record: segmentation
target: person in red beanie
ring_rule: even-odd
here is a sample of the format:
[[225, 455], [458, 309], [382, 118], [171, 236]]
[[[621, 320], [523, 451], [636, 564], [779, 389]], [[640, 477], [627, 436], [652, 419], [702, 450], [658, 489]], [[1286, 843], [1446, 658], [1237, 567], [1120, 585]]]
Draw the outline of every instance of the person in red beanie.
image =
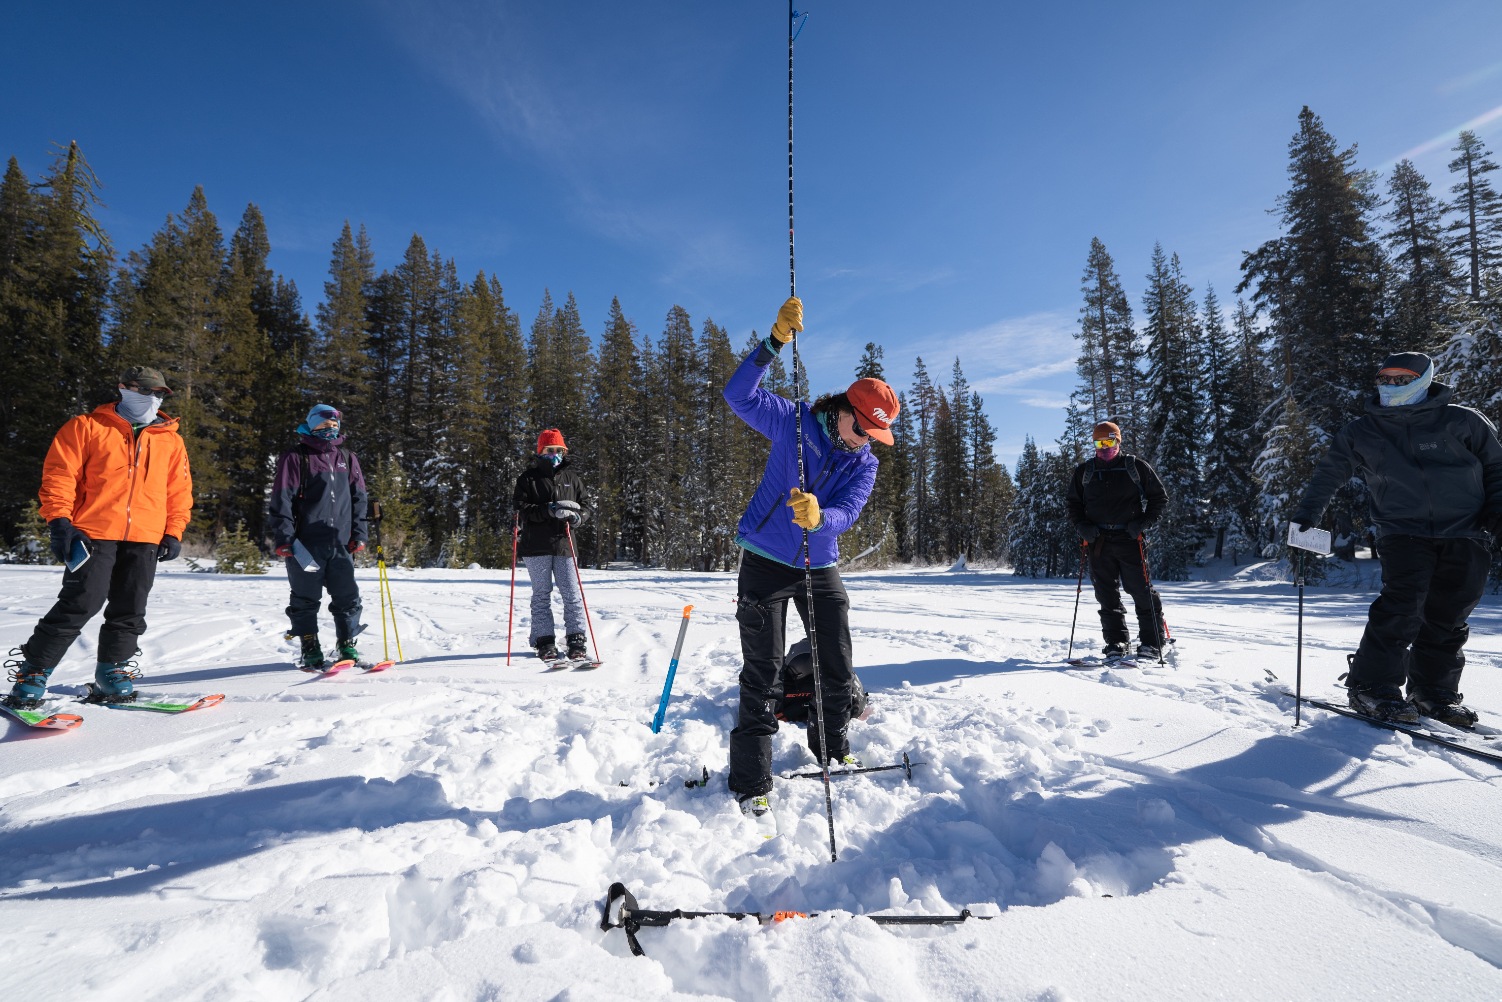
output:
[[565, 440], [560, 429], [550, 428], [540, 432], [535, 455], [517, 481], [512, 505], [520, 518], [521, 529], [517, 547], [518, 557], [523, 558], [532, 585], [530, 643], [540, 658], [551, 663], [560, 659], [550, 595], [555, 584], [563, 601], [566, 636], [566, 657], [570, 660], [587, 660], [586, 618], [567, 532], [583, 523], [589, 517], [584, 481], [571, 467]]

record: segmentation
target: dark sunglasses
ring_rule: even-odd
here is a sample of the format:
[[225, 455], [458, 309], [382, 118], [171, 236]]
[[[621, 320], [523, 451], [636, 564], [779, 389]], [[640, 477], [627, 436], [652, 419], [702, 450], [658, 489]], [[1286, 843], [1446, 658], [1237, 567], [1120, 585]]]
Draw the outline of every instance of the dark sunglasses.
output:
[[1419, 377], [1408, 374], [1379, 374], [1376, 379], [1377, 385], [1398, 386], [1407, 386]]
[[870, 439], [871, 437], [860, 424], [858, 415], [853, 411], [851, 412], [852, 420], [852, 427], [855, 434], [863, 438]]
[[169, 395], [171, 391], [165, 387], [149, 387], [143, 386], [138, 385], [128, 385], [126, 388], [139, 393], [150, 395], [160, 398], [164, 398]]

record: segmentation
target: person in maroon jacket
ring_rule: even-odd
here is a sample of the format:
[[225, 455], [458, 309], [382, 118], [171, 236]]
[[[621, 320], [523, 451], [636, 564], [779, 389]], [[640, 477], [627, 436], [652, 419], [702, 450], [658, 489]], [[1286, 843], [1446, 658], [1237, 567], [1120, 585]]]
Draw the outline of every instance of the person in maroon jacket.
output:
[[335, 620], [338, 660], [360, 660], [355, 638], [362, 629], [362, 607], [352, 555], [364, 549], [368, 538], [368, 494], [358, 458], [343, 446], [342, 415], [335, 407], [318, 403], [297, 430], [299, 444], [279, 456], [271, 497], [268, 525], [277, 555], [285, 558], [292, 595], [287, 609], [292, 633], [301, 640], [300, 668], [313, 671], [326, 664], [318, 636], [317, 617], [325, 588], [330, 595], [329, 610]]

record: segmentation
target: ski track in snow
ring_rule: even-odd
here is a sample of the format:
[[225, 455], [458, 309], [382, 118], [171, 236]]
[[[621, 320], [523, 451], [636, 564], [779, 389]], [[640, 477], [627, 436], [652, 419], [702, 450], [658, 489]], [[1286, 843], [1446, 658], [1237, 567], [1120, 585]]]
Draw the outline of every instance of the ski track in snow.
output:
[[[506, 666], [507, 575], [492, 571], [392, 571], [404, 662], [386, 673], [315, 678], [293, 670], [284, 628], [285, 580], [192, 574], [163, 565], [140, 658], [152, 691], [228, 694], [221, 707], [164, 717], [85, 707], [79, 731], [41, 735], [7, 720], [0, 734], [0, 934], [18, 984], [68, 971], [70, 997], [140, 999], [1030, 999], [1374, 998], [1412, 992], [1459, 998], [1502, 998], [1502, 768], [1310, 708], [1292, 729], [1293, 636], [1293, 589], [1255, 579], [1161, 585], [1177, 644], [1164, 666], [1065, 669], [1075, 581], [1023, 581], [1000, 572], [901, 570], [849, 574], [856, 662], [875, 712], [852, 726], [852, 747], [870, 766], [912, 757], [916, 769], [834, 780], [838, 862], [830, 862], [822, 782], [780, 779], [772, 795], [783, 835], [762, 842], [723, 788], [740, 661], [731, 576], [644, 571], [585, 572], [586, 590], [604, 668], [545, 673], [527, 649], [529, 590], [518, 581], [511, 665]], [[1370, 593], [1310, 589], [1305, 606], [1304, 692], [1328, 697], [1363, 624]], [[630, 957], [622, 932], [598, 929], [604, 890], [620, 879], [647, 909], [820, 912], [766, 927], [721, 916], [639, 931], [646, 958]], [[1502, 709], [1502, 609], [1490, 595], [1474, 617], [1465, 687], [1474, 706]], [[0, 567], [0, 622], [18, 644], [56, 594], [53, 569]], [[684, 605], [695, 604], [664, 732], [648, 730]], [[53, 676], [58, 692], [80, 694], [91, 675], [96, 622]], [[991, 919], [941, 927], [876, 926], [863, 913], [952, 914], [964, 908]], [[773, 744], [779, 774], [812, 769], [802, 730], [784, 726]], [[382, 650], [375, 573], [363, 571], [368, 655]], [[1082, 597], [1074, 653], [1098, 648], [1094, 605]], [[709, 788], [686, 788], [707, 766]]]

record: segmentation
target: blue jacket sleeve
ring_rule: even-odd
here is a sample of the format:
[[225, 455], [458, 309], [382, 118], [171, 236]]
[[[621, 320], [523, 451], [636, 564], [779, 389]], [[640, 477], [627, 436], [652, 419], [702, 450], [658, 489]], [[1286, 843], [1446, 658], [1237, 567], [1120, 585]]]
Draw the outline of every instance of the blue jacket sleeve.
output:
[[778, 428], [789, 420], [796, 412], [796, 404], [760, 387], [760, 382], [775, 355], [763, 345], [759, 345], [740, 364], [730, 378], [723, 391], [723, 397], [736, 415], [757, 432], [774, 441]]
[[841, 534], [853, 525], [861, 513], [873, 490], [877, 472], [877, 461], [863, 466], [858, 474], [821, 508], [823, 519], [816, 531]]

